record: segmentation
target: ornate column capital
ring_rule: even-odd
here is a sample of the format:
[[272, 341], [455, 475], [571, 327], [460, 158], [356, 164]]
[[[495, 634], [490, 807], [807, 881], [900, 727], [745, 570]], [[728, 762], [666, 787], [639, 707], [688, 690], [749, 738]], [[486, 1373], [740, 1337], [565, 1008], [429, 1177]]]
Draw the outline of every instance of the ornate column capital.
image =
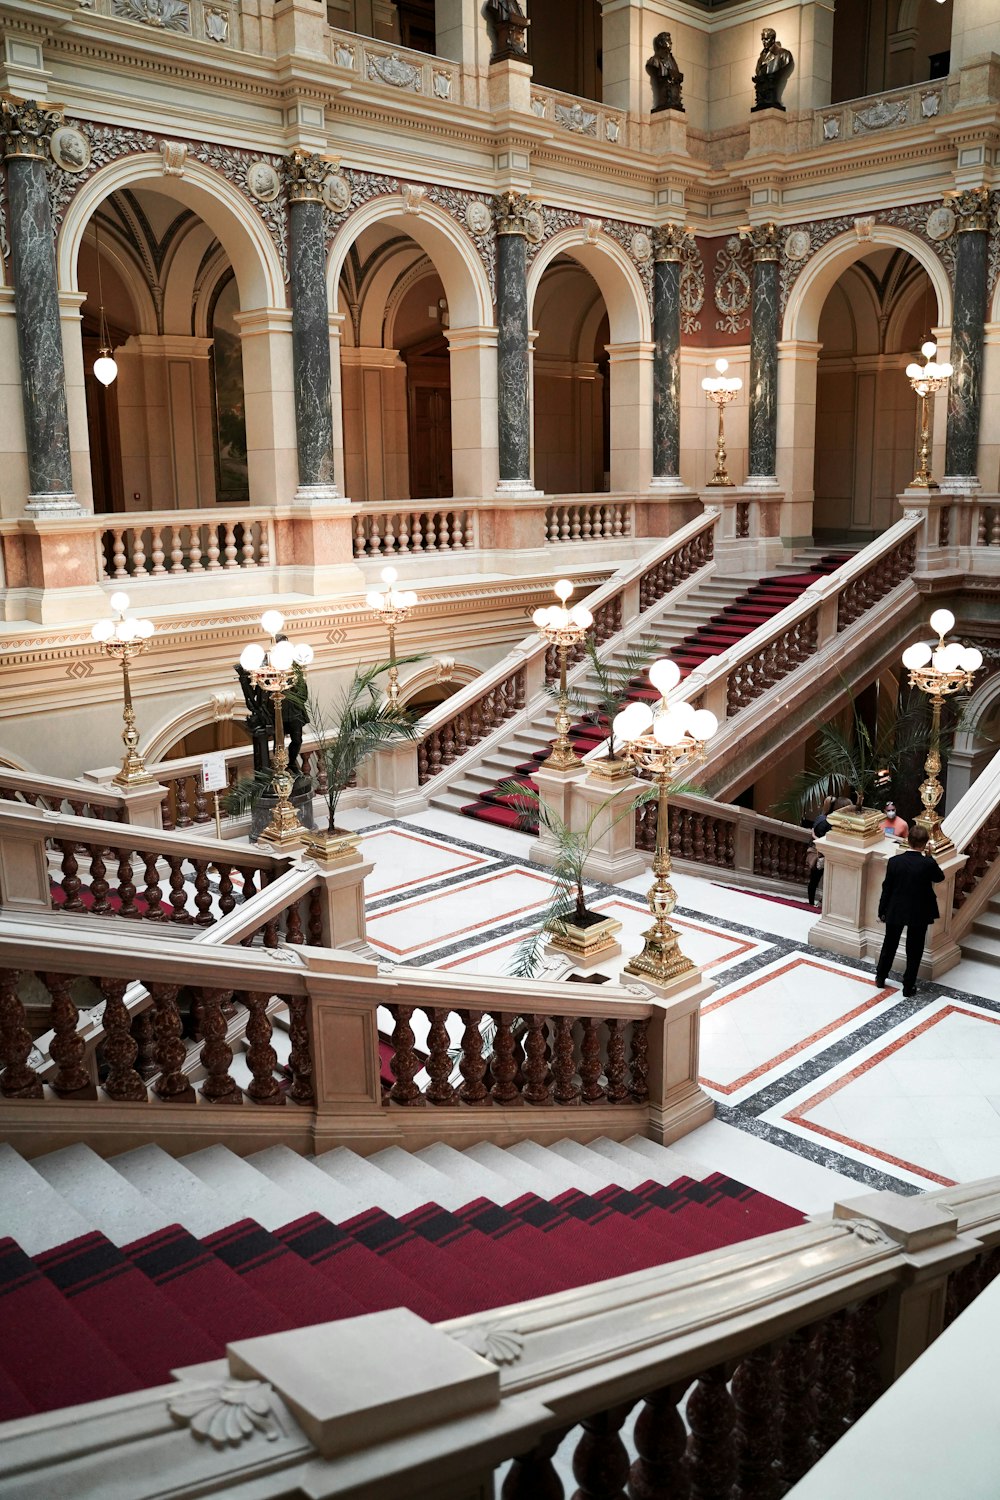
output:
[[318, 155], [296, 150], [285, 160], [285, 178], [289, 202], [323, 202], [323, 186], [333, 169], [329, 161]]
[[501, 236], [517, 235], [527, 237], [529, 233], [528, 217], [533, 211], [533, 205], [526, 195], [508, 189], [494, 197], [493, 207], [494, 223], [497, 234]]
[[957, 232], [988, 232], [989, 228], [990, 189], [984, 187], [958, 190], [944, 195], [957, 217]]
[[652, 233], [653, 257], [655, 262], [680, 262], [684, 251], [693, 241], [693, 231], [690, 227], [676, 224], [668, 224], [654, 228]]
[[753, 262], [777, 262], [780, 257], [780, 248], [778, 240], [778, 229], [774, 221], [758, 225], [741, 226], [739, 232], [740, 238], [748, 243], [751, 248]]
[[0, 100], [0, 137], [4, 159], [21, 157], [48, 160], [50, 153], [50, 143], [53, 133], [62, 123], [63, 106], [42, 106], [34, 100], [20, 100], [5, 94]]

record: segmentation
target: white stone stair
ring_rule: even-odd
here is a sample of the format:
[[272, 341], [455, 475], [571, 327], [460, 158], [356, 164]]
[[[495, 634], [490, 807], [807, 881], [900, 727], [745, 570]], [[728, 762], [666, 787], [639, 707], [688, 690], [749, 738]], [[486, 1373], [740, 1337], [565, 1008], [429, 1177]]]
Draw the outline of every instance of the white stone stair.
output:
[[974, 920], [968, 934], [960, 940], [963, 957], [1000, 967], [1000, 897], [992, 897]]

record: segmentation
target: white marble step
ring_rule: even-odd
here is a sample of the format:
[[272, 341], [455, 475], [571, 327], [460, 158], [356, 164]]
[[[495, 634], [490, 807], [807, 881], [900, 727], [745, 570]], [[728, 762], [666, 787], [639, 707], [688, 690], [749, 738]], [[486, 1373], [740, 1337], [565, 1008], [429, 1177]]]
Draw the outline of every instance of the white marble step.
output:
[[400, 1184], [421, 1194], [421, 1203], [433, 1202], [446, 1209], [453, 1210], [462, 1207], [467, 1200], [463, 1184], [436, 1168], [418, 1155], [410, 1153], [394, 1145], [367, 1157], [369, 1164], [384, 1172]]
[[[583, 1174], [581, 1180], [575, 1184], [582, 1191], [591, 1193], [610, 1185], [615, 1185], [627, 1190], [634, 1190], [651, 1175], [641, 1172], [638, 1168], [620, 1161], [613, 1162], [602, 1154], [591, 1150], [589, 1146], [568, 1139], [553, 1143], [549, 1151], [560, 1156]], [[590, 1186], [583, 1186], [588, 1181]]]
[[92, 1231], [96, 1226], [61, 1196], [57, 1189], [10, 1145], [2, 1144], [0, 1148], [0, 1236], [13, 1238], [26, 1254], [33, 1256]]
[[310, 1211], [308, 1204], [279, 1187], [247, 1161], [223, 1146], [211, 1146], [182, 1158], [182, 1165], [193, 1173], [218, 1196], [226, 1216], [223, 1222], [228, 1224], [250, 1217], [269, 1231], [294, 1221]]
[[418, 1151], [416, 1156], [445, 1175], [457, 1184], [462, 1196], [462, 1206], [479, 1198], [485, 1198], [501, 1206], [517, 1196], [510, 1179], [499, 1174], [483, 1163], [474, 1161], [458, 1150], [448, 1145], [438, 1143]]
[[207, 1185], [192, 1171], [159, 1147], [148, 1144], [117, 1156], [109, 1163], [120, 1176], [168, 1215], [168, 1221], [179, 1223], [193, 1235], [200, 1238], [226, 1226], [234, 1221], [227, 1199]]
[[685, 1152], [677, 1152], [674, 1147], [664, 1147], [643, 1137], [633, 1136], [624, 1145], [628, 1151], [646, 1163], [646, 1175], [667, 1186], [685, 1174], [696, 1180], [702, 1180], [717, 1168], [708, 1165]]
[[546, 1185], [544, 1189], [534, 1189], [544, 1198], [551, 1199], [572, 1188], [585, 1192], [593, 1188], [593, 1177], [574, 1163], [569, 1162], [562, 1156], [532, 1141], [521, 1141], [508, 1148], [508, 1154], [534, 1168]]
[[116, 1245], [123, 1246], [158, 1231], [175, 1221], [171, 1215], [148, 1198], [87, 1146], [77, 1143], [49, 1154], [33, 1163], [37, 1170], [66, 1202], [88, 1221], [88, 1228], [99, 1230]]
[[471, 1161], [482, 1165], [509, 1182], [510, 1188], [505, 1201], [509, 1202], [527, 1193], [534, 1193], [541, 1198], [549, 1195], [549, 1185], [545, 1176], [536, 1167], [489, 1142], [480, 1142], [462, 1152]]
[[315, 1159], [315, 1166], [326, 1173], [345, 1189], [351, 1191], [363, 1207], [358, 1209], [377, 1207], [395, 1217], [409, 1212], [427, 1202], [425, 1194], [400, 1182], [348, 1148], [340, 1147], [325, 1153]]
[[343, 1185], [317, 1166], [315, 1162], [300, 1155], [286, 1146], [274, 1146], [250, 1155], [246, 1161], [264, 1175], [278, 1188], [300, 1201], [307, 1200], [311, 1209], [335, 1223], [345, 1222], [372, 1206], [348, 1187]]

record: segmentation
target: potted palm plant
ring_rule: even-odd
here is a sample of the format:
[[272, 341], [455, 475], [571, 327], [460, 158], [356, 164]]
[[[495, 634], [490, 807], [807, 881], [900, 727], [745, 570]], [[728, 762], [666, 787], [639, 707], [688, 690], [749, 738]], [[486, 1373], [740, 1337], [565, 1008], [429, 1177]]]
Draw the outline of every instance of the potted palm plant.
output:
[[[326, 708], [310, 697], [309, 713], [320, 758], [325, 771], [325, 787], [321, 788], [327, 807], [327, 829], [308, 837], [305, 843], [311, 856], [327, 860], [350, 857], [356, 852], [358, 839], [348, 831], [336, 828], [337, 803], [365, 760], [382, 747], [396, 741], [416, 739], [418, 733], [415, 719], [405, 708], [381, 694], [376, 685], [377, 679], [389, 669], [390, 662], [381, 662], [367, 668], [358, 667], [332, 707]], [[396, 665], [404, 665], [421, 658], [415, 656], [401, 659]]]
[[549, 833], [556, 852], [551, 868], [556, 883], [552, 897], [537, 925], [518, 946], [509, 972], [513, 977], [532, 978], [537, 974], [546, 946], [568, 954], [579, 967], [587, 967], [615, 956], [622, 950], [615, 939], [622, 924], [587, 908], [584, 886], [586, 864], [601, 837], [623, 819], [634, 816], [637, 809], [658, 794], [652, 784], [615, 811], [621, 795], [609, 797], [596, 806], [584, 825], [575, 831], [530, 787], [514, 781], [503, 784], [500, 790]]

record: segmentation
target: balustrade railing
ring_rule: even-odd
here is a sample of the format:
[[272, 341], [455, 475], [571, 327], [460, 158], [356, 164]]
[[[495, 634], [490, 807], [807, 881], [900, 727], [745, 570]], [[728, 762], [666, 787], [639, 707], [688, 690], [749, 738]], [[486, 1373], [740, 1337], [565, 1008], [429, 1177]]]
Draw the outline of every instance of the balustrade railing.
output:
[[819, 611], [817, 607], [804, 616], [788, 624], [779, 634], [755, 651], [733, 664], [728, 676], [726, 690], [727, 716], [731, 716], [754, 701], [807, 660], [817, 649], [819, 630]]
[[475, 509], [443, 505], [435, 508], [417, 507], [373, 509], [362, 506], [355, 507], [353, 545], [355, 558], [378, 557], [382, 558], [406, 554], [464, 551], [477, 547], [477, 517]]
[[633, 506], [627, 502], [602, 503], [582, 500], [577, 502], [553, 504], [546, 508], [545, 520], [546, 542], [560, 544], [571, 542], [628, 537], [633, 534]]
[[[670, 800], [668, 811], [670, 850], [673, 860], [717, 869], [751, 881], [777, 881], [787, 884], [805, 884], [808, 877], [805, 858], [812, 844], [811, 830], [793, 826], [746, 809], [689, 794], [675, 794]], [[635, 809], [635, 840], [637, 849], [650, 853], [655, 849], [657, 813], [655, 800]]]
[[179, 512], [135, 513], [109, 526], [105, 524], [99, 540], [104, 578], [114, 581], [183, 576], [256, 568], [270, 568], [275, 561], [273, 522], [267, 513], [247, 511], [220, 514], [205, 511]]
[[1000, 751], [993, 757], [958, 803], [943, 819], [944, 832], [953, 841], [958, 852], [965, 855], [965, 863], [955, 874], [953, 910], [962, 916], [952, 922], [952, 934], [959, 939], [1000, 883]]
[[83, 782], [16, 771], [0, 768], [0, 801], [36, 807], [46, 811], [58, 812], [110, 822], [127, 822], [127, 814], [117, 790]]
[[526, 700], [526, 668], [522, 665], [511, 670], [500, 680], [491, 684], [447, 719], [444, 723], [429, 730], [417, 746], [418, 783], [423, 785], [524, 708]]
[[877, 557], [871, 564], [845, 584], [838, 597], [837, 632], [852, 624], [873, 606], [890, 593], [907, 577], [914, 572], [917, 544], [915, 534], [901, 539], [897, 544]]

